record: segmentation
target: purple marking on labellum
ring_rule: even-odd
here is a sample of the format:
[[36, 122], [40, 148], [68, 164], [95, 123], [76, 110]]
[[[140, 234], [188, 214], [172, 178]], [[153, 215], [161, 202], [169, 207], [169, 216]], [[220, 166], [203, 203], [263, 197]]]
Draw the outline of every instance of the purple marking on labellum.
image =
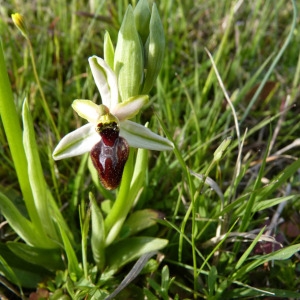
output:
[[92, 149], [90, 153], [92, 161], [99, 174], [100, 180], [103, 186], [108, 190], [112, 190], [118, 187], [121, 181], [124, 167], [129, 155], [129, 146], [127, 142], [124, 138], [120, 137], [115, 138], [114, 144], [111, 146], [106, 144], [104, 141], [105, 139], [102, 137], [103, 131], [101, 135], [102, 138]]

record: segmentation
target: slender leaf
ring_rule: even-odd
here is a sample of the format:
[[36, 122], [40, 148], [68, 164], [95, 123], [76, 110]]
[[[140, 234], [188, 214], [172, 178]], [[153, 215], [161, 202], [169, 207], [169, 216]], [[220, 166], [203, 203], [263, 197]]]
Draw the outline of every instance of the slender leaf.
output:
[[265, 229], [266, 228], [262, 228], [258, 235], [256, 237], [252, 242], [248, 248], [243, 254], [238, 261], [235, 266], [235, 269], [239, 269], [240, 267], [244, 262], [250, 254], [253, 249], [258, 242]]
[[24, 287], [31, 288], [36, 288], [37, 284], [43, 281], [52, 274], [49, 271], [42, 267], [34, 265], [27, 261], [22, 259], [14, 254], [5, 244], [0, 244], [0, 250], [1, 256], [0, 269], [10, 281], [17, 285]]
[[[33, 126], [33, 124], [28, 106], [27, 100], [25, 100], [23, 104], [23, 110], [22, 112], [24, 129], [23, 134], [23, 142], [26, 155], [28, 163], [28, 174], [36, 208], [40, 219], [39, 223], [33, 223], [37, 230], [41, 230], [43, 228], [46, 235], [55, 240], [58, 240], [58, 236], [53, 223], [50, 207], [48, 203], [48, 199], [47, 186], [44, 177], [43, 170], [41, 164]], [[48, 238], [49, 247], [53, 247], [53, 242]], [[39, 226], [42, 224], [42, 227]]]
[[0, 208], [1, 212], [18, 236], [20, 236], [27, 244], [43, 248], [49, 248], [49, 242], [46, 236], [42, 235], [40, 231], [26, 218], [25, 218], [8, 198], [4, 194], [0, 193]]
[[92, 230], [91, 237], [91, 245], [94, 259], [96, 263], [99, 270], [102, 270], [105, 264], [105, 230], [103, 217], [101, 212], [95, 200], [93, 195], [90, 193], [91, 209]]
[[12, 268], [10, 266], [0, 254], [0, 268], [1, 272], [5, 275], [6, 278], [20, 287], [21, 287], [21, 284], [18, 277], [16, 275]]
[[139, 258], [139, 259], [135, 264], [130, 271], [123, 280], [119, 286], [115, 289], [113, 293], [108, 296], [110, 297], [105, 298], [105, 300], [109, 300], [112, 299], [121, 291], [131, 282], [137, 277], [142, 270], [145, 265], [152, 256], [156, 254], [156, 251], [154, 251], [143, 255], [143, 256]]
[[64, 246], [64, 249], [66, 253], [68, 264], [68, 269], [71, 279], [74, 281], [78, 280], [78, 278], [80, 278], [82, 274], [82, 270], [80, 269], [79, 264], [77, 259], [76, 254], [69, 239], [67, 235], [64, 231], [62, 227], [59, 226], [63, 242]]
[[218, 274], [217, 268], [214, 266], [212, 266], [209, 272], [208, 276], [208, 280], [209, 294], [211, 296], [213, 295], [215, 290], [215, 286]]
[[231, 291], [225, 292], [223, 295], [223, 299], [240, 299], [244, 298], [248, 299], [250, 298], [252, 299], [258, 297], [260, 298], [264, 296], [273, 298], [277, 297], [280, 299], [300, 299], [300, 294], [299, 292], [280, 289], [276, 289], [270, 288], [265, 287], [265, 288], [256, 289], [244, 288], [238, 288]]
[[54, 270], [63, 269], [64, 265], [61, 256], [61, 251], [57, 249], [46, 249], [34, 247], [24, 244], [17, 242], [7, 242], [6, 244], [9, 249], [16, 255], [24, 260], [29, 262], [33, 264], [41, 266], [49, 270]]
[[254, 212], [264, 210], [268, 208], [272, 207], [281, 203], [287, 201], [294, 199], [299, 196], [293, 195], [288, 195], [290, 196], [276, 198], [272, 199], [265, 200], [257, 202], [255, 204], [252, 211]]
[[168, 243], [168, 241], [164, 239], [155, 238], [147, 237], [133, 237], [121, 241], [116, 243], [112, 245], [106, 249], [107, 259], [107, 263], [108, 269], [107, 267], [106, 273], [113, 274], [121, 267], [129, 262], [134, 260], [143, 255], [150, 252], [159, 250], [165, 247]]
[[242, 267], [235, 273], [234, 272], [233, 278], [237, 279], [238, 278], [249, 272], [260, 265], [261, 265], [272, 260], [284, 260], [289, 258], [296, 253], [300, 251], [300, 244], [296, 244], [279, 250], [266, 255], [264, 255], [260, 257], [255, 257], [255, 260]]
[[[90, 225], [91, 213], [89, 208], [88, 210], [84, 215], [80, 213], [80, 218], [81, 238], [81, 244], [82, 258], [82, 262], [84, 273], [84, 278], [87, 279], [88, 277], [88, 259], [87, 255], [88, 241], [88, 236]], [[81, 212], [81, 210], [78, 211]]]
[[12, 158], [17, 175], [19, 184], [25, 201], [27, 210], [30, 216], [30, 219], [35, 223], [39, 222], [39, 218], [35, 207], [27, 171], [27, 161], [22, 142], [22, 132], [19, 120], [19, 117], [17, 113], [11, 88], [6, 68], [3, 51], [1, 40], [0, 41], [0, 114], [3, 125], [9, 146]]

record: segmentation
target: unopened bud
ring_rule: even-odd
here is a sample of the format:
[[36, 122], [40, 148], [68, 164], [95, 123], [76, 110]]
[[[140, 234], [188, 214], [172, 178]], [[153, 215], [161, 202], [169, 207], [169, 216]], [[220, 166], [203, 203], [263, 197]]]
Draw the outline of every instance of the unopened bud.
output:
[[23, 36], [27, 39], [27, 29], [25, 24], [25, 20], [23, 16], [21, 14], [17, 13], [11, 15], [13, 21], [16, 26], [21, 32]]
[[134, 15], [136, 27], [139, 34], [141, 38], [143, 44], [145, 44], [149, 35], [149, 26], [151, 15], [151, 13], [148, 2], [147, 0], [140, 0], [137, 4], [134, 10]]
[[214, 161], [219, 161], [222, 157], [225, 151], [231, 142], [232, 138], [233, 137], [227, 137], [216, 150], [214, 153]]
[[150, 91], [154, 84], [156, 80], [162, 65], [164, 54], [165, 44], [165, 40], [163, 27], [155, 2], [152, 7], [152, 11], [149, 28], [150, 28], [150, 33], [145, 46], [145, 78], [143, 87], [142, 94], [146, 94]]
[[117, 44], [115, 52], [114, 66], [114, 70], [117, 76], [120, 95], [123, 102], [130, 97], [140, 94], [140, 89], [143, 79], [143, 74], [144, 58], [143, 51], [140, 39], [136, 28], [132, 6], [129, 5], [123, 20], [118, 36]]

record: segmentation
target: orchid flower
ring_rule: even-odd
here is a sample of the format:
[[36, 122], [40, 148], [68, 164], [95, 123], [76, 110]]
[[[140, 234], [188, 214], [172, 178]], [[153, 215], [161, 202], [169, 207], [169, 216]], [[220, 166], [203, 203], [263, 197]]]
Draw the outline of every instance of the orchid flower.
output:
[[[115, 74], [104, 60], [96, 56], [89, 57], [89, 62], [93, 77], [100, 93], [102, 100], [102, 104], [98, 105], [89, 100], [77, 100], [73, 101], [72, 107], [80, 116], [88, 121], [88, 123], [68, 134], [59, 142], [53, 153], [53, 159], [58, 160], [83, 154], [92, 150], [95, 145], [99, 143], [101, 139], [105, 136], [101, 135], [101, 128], [99, 131], [99, 124], [109, 126], [113, 123], [116, 125], [117, 132], [120, 137], [126, 140], [130, 147], [142, 148], [161, 151], [173, 149], [173, 144], [167, 139], [156, 134], [149, 129], [137, 123], [127, 120], [133, 118], [148, 101], [148, 95], [143, 95], [132, 97], [125, 101], [119, 103], [119, 96], [117, 79]], [[113, 141], [110, 147], [113, 147]]]

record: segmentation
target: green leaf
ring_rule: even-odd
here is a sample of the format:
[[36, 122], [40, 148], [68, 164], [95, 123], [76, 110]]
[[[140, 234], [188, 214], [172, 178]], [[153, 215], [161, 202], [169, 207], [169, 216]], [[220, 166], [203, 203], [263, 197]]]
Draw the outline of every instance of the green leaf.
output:
[[95, 200], [94, 196], [90, 192], [89, 196], [91, 203], [91, 219], [92, 223], [91, 244], [93, 255], [93, 257], [96, 263], [99, 270], [102, 270], [105, 264], [105, 230], [103, 217], [101, 212]]
[[218, 276], [218, 272], [216, 267], [214, 266], [212, 266], [209, 272], [208, 277], [208, 281], [209, 295], [212, 296], [214, 295], [216, 281]]
[[81, 239], [82, 262], [84, 273], [84, 277], [87, 278], [88, 276], [88, 263], [87, 252], [89, 236], [90, 221], [91, 217], [91, 212], [89, 208], [86, 213], [82, 212], [82, 210], [79, 210], [80, 218]]
[[105, 272], [111, 275], [117, 272], [121, 267], [130, 262], [136, 259], [149, 252], [155, 251], [159, 250], [163, 248], [168, 244], [168, 240], [156, 238], [148, 237], [133, 237], [121, 241], [114, 244], [106, 248], [106, 253], [113, 253], [114, 255], [106, 255], [107, 261], [106, 265], [109, 266]]
[[163, 248], [168, 244], [168, 240], [164, 239], [155, 238], [149, 237], [133, 237], [126, 239], [122, 240], [106, 248], [106, 253], [107, 261], [106, 265], [108, 266], [106, 273], [113, 274], [120, 268], [129, 262], [134, 260], [149, 252], [155, 251], [159, 250]]
[[23, 216], [10, 200], [5, 195], [0, 192], [0, 208], [1, 212], [10, 225], [19, 237], [20, 237], [28, 244], [33, 246], [37, 246], [43, 248], [49, 248], [49, 243], [47, 242], [47, 238], [43, 235], [41, 233], [28, 219]]
[[52, 216], [48, 200], [47, 186], [44, 177], [43, 171], [40, 160], [39, 155], [37, 144], [35, 138], [35, 134], [33, 124], [28, 106], [26, 99], [23, 104], [23, 109], [22, 113], [24, 129], [23, 132], [23, 142], [26, 155], [28, 163], [28, 174], [33, 195], [34, 199], [35, 206], [39, 216], [40, 220], [32, 220], [34, 226], [40, 231], [45, 232], [45, 243], [47, 243], [49, 248], [58, 247], [52, 240], [59, 240], [53, 221], [51, 217]]
[[143, 290], [144, 294], [147, 298], [149, 300], [158, 300], [158, 296], [157, 298], [153, 293], [150, 292], [148, 288], [146, 289], [145, 287]]
[[288, 195], [290, 196], [276, 198], [272, 199], [265, 200], [257, 202], [255, 204], [253, 207], [252, 213], [253, 212], [255, 212], [260, 211], [266, 209], [270, 207], [272, 207], [281, 203], [287, 201], [294, 199], [298, 196], [294, 195]]
[[3, 125], [16, 172], [17, 174], [18, 180], [26, 206], [28, 212], [32, 221], [39, 220], [37, 213], [35, 209], [34, 202], [28, 176], [27, 167], [27, 162], [22, 142], [22, 132], [19, 120], [19, 116], [17, 113], [12, 92], [11, 87], [6, 68], [2, 46], [1, 39], [0, 41], [0, 114]]
[[215, 151], [214, 154], [214, 160], [215, 162], [220, 160], [231, 142], [232, 138], [233, 137], [227, 137], [221, 144]]
[[59, 224], [59, 227], [63, 242], [64, 246], [64, 250], [65, 250], [68, 262], [68, 270], [71, 278], [74, 282], [80, 278], [82, 274], [82, 270], [80, 269], [79, 265], [75, 252], [69, 239], [67, 235], [61, 226]]
[[276, 289], [264, 287], [258, 288], [260, 289], [255, 288], [251, 289], [251, 287], [246, 287], [248, 288], [238, 288], [231, 291], [227, 291], [223, 294], [222, 295], [222, 299], [247, 299], [260, 298], [264, 296], [267, 297], [271, 297], [271, 299], [277, 297], [280, 299], [300, 299], [300, 293], [298, 292], [280, 289]]
[[123, 228], [124, 228], [127, 233], [131, 236], [147, 228], [156, 224], [156, 219], [160, 218], [161, 214], [157, 211], [155, 211], [150, 209], [146, 209], [144, 210], [140, 210], [135, 212], [131, 214], [124, 224]]
[[16, 284], [20, 289], [21, 286], [21, 282], [20, 284], [19, 278], [18, 278], [13, 270], [1, 255], [0, 256], [0, 269], [3, 273], [7, 279]]
[[265, 226], [264, 228], [262, 228], [258, 235], [256, 237], [252, 242], [248, 248], [243, 254], [238, 261], [235, 266], [235, 269], [239, 269], [240, 267], [244, 262], [250, 254], [253, 249], [258, 242], [261, 236], [265, 230]]
[[300, 166], [300, 159], [298, 159], [298, 160], [289, 165], [261, 191], [257, 194], [257, 198], [256, 202], [259, 202], [266, 199], [270, 198], [270, 194], [271, 195], [279, 188], [287, 182], [293, 175], [295, 173], [299, 170]]
[[57, 227], [58, 227], [57, 224], [60, 224], [60, 228], [65, 232], [69, 239], [72, 244], [74, 244], [74, 238], [72, 233], [66, 221], [56, 203], [54, 198], [49, 189], [47, 191], [48, 195], [49, 205], [51, 208], [51, 212], [53, 220]]
[[49, 271], [42, 267], [32, 264], [25, 260], [24, 260], [17, 256], [12, 252], [8, 248], [5, 244], [0, 244], [0, 254], [1, 252], [0, 261], [0, 271], [4, 273], [7, 279], [15, 284], [23, 287], [32, 288], [36, 288], [38, 283], [43, 281], [52, 274]]
[[167, 265], [165, 265], [162, 270], [161, 275], [161, 287], [162, 293], [163, 291], [166, 295], [167, 296], [168, 292], [167, 294], [170, 284], [170, 274], [169, 269]]
[[260, 265], [261, 265], [272, 260], [284, 260], [289, 258], [296, 253], [300, 251], [300, 244], [296, 244], [279, 250], [266, 255], [263, 255], [259, 257], [255, 257], [255, 260], [240, 268], [237, 272], [233, 274], [233, 278], [236, 279], [240, 278], [240, 277], [254, 269]]
[[7, 242], [6, 244], [9, 249], [16, 255], [24, 260], [36, 265], [43, 267], [49, 270], [57, 270], [63, 268], [63, 262], [61, 256], [61, 251], [56, 249], [45, 249], [34, 247], [24, 244], [16, 242]]
[[130, 271], [125, 277], [120, 284], [114, 291], [114, 292], [109, 295], [106, 299], [107, 300], [109, 300], [114, 299], [116, 295], [122, 291], [128, 285], [139, 275], [143, 268], [152, 256], [156, 254], [158, 252], [154, 251], [153, 251], [146, 254], [139, 258]]

